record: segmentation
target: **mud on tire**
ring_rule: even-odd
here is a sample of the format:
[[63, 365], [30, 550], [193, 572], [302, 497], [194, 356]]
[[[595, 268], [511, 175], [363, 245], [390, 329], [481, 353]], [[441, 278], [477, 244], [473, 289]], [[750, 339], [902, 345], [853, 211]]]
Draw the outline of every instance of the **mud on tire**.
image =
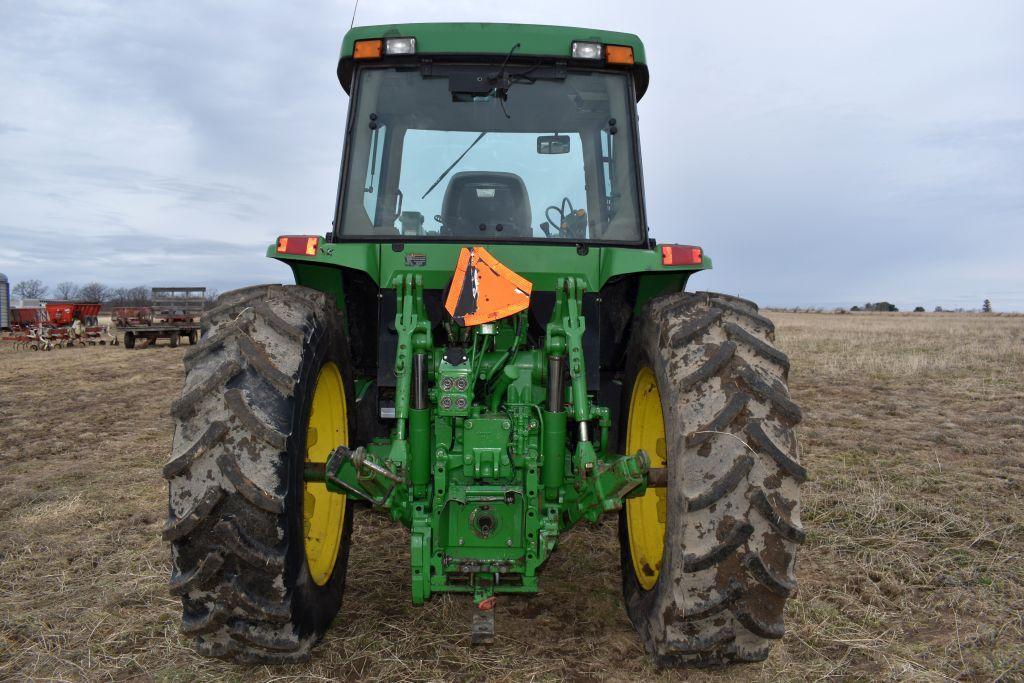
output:
[[[703, 666], [765, 659], [772, 641], [783, 637], [783, 605], [797, 590], [794, 568], [796, 548], [805, 538], [800, 523], [799, 486], [808, 476], [798, 461], [795, 428], [802, 414], [790, 398], [786, 384], [790, 361], [773, 346], [774, 326], [750, 301], [713, 293], [678, 293], [657, 298], [647, 305], [637, 322], [627, 357], [623, 406], [628, 406], [634, 380], [642, 367], [649, 367], [656, 377], [664, 419], [668, 475], [663, 556], [657, 581], [649, 591], [640, 585], [632, 559], [625, 510], [619, 518], [623, 585], [627, 613], [658, 666]], [[624, 446], [627, 419], [623, 410], [622, 440]]]
[[351, 528], [351, 504], [347, 508], [339, 553], [331, 575], [322, 587], [311, 580], [305, 554], [302, 512], [306, 430], [311, 398], [319, 370], [329, 360], [342, 369], [347, 402], [352, 403], [347, 344], [334, 299], [321, 292], [295, 286], [268, 285], [227, 292], [204, 317], [202, 340], [185, 354], [186, 378], [181, 397], [171, 406], [176, 425], [170, 459], [162, 471], [169, 482], [169, 516], [162, 535], [172, 548], [171, 592], [183, 599], [182, 633], [193, 636], [199, 653], [241, 662], [264, 663], [300, 660], [323, 634], [339, 608], [344, 584]]

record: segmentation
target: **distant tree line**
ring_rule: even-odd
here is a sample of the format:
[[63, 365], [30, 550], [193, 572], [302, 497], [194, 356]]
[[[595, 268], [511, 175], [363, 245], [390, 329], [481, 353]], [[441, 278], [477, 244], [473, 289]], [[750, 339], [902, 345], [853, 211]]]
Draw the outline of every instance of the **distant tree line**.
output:
[[[862, 307], [856, 305], [850, 308], [851, 312], [867, 311], [882, 312], [897, 312], [898, 308], [894, 305], [886, 301], [874, 303], [867, 303]], [[936, 306], [933, 312], [978, 312], [978, 309], [967, 310], [963, 308], [951, 309], [944, 309], [940, 306]], [[983, 313], [990, 313], [993, 311], [991, 301], [986, 298], [983, 302], [980, 311]], [[913, 310], [914, 313], [922, 313], [927, 310], [922, 306], [916, 306]]]
[[899, 309], [894, 305], [886, 301], [873, 303], [866, 303], [863, 307], [855, 306], [851, 307], [851, 311], [864, 311], [887, 312], [897, 312]]
[[[110, 287], [99, 282], [89, 282], [82, 285], [69, 281], [63, 281], [51, 288], [38, 279], [30, 279], [17, 282], [11, 290], [14, 295], [23, 299], [45, 299], [49, 298], [57, 300], [96, 303], [101, 303], [106, 308], [129, 306], [148, 306], [151, 301], [151, 288], [147, 286], [121, 287]], [[210, 302], [217, 297], [217, 290], [208, 289], [206, 293], [207, 302]]]

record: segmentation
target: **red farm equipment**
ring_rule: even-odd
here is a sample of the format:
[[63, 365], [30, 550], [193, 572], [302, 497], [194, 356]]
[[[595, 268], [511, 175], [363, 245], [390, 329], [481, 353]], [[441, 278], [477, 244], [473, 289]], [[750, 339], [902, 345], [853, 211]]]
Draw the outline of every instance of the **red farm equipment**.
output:
[[75, 346], [82, 347], [108, 344], [108, 338], [113, 346], [119, 341], [110, 335], [106, 326], [100, 325], [98, 319], [101, 303], [50, 301], [31, 306], [10, 308], [10, 329], [0, 334], [0, 341], [13, 343], [16, 349], [45, 350]]
[[99, 324], [100, 303], [87, 302], [50, 301], [45, 303], [45, 308], [48, 315], [50, 337], [54, 342], [64, 346], [83, 346], [106, 345], [108, 336], [112, 345], [117, 345], [117, 338], [109, 334], [108, 327]]
[[54, 345], [49, 339], [48, 331], [49, 327], [49, 320], [45, 305], [13, 307], [9, 308], [9, 327], [5, 328], [0, 333], [0, 341], [14, 345], [14, 349], [47, 350], [52, 349]]

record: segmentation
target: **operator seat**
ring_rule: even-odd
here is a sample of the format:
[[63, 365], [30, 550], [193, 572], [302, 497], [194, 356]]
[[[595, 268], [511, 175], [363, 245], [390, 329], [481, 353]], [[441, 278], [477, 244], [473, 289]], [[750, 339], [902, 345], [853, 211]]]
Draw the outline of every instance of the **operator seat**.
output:
[[515, 173], [497, 172], [465, 171], [453, 175], [446, 189], [441, 208], [441, 235], [467, 238], [485, 236], [490, 237], [525, 238], [532, 237], [531, 212], [527, 189], [521, 177]]

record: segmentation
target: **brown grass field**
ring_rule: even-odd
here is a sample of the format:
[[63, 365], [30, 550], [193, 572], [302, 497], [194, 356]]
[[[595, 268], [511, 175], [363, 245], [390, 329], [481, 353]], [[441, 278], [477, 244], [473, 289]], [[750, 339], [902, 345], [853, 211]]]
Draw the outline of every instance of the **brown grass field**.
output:
[[417, 609], [409, 601], [407, 534], [371, 512], [358, 515], [343, 610], [309, 663], [287, 667], [243, 667], [198, 658], [177, 630], [180, 607], [167, 592], [169, 553], [158, 534], [166, 512], [166, 488], [159, 471], [167, 456], [173, 426], [167, 411], [182, 382], [181, 349], [74, 348], [50, 353], [0, 352], [0, 679], [347, 680], [451, 679], [702, 680], [914, 679], [1024, 680], [1024, 317], [964, 314], [772, 314], [779, 326], [779, 343], [792, 357], [791, 393], [805, 409], [801, 455], [813, 478], [804, 488], [803, 521], [809, 535], [798, 561], [799, 593], [787, 610], [787, 634], [765, 662], [740, 668], [694, 672], [656, 671], [649, 663], [622, 609], [615, 518], [569, 533], [542, 576], [542, 593], [533, 598], [502, 598], [497, 615], [498, 641], [488, 649], [468, 648], [469, 601], [444, 595]]

